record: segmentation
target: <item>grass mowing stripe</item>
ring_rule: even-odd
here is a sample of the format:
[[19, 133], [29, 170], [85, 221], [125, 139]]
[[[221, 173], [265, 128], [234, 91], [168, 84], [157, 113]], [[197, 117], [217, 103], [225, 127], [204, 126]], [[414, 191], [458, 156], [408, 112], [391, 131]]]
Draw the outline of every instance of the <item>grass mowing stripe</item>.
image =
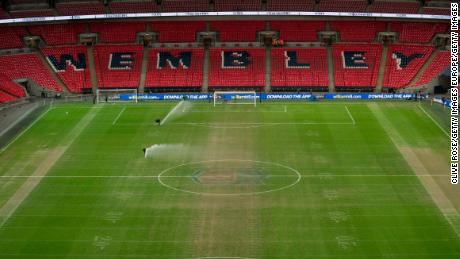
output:
[[112, 125], [115, 125], [123, 113], [126, 109], [126, 106], [123, 107], [123, 108], [117, 116], [112, 123]]
[[9, 146], [13, 144], [15, 142], [31, 128], [47, 114], [52, 109], [51, 105], [47, 110], [34, 121], [24, 130], [19, 134], [10, 142], [3, 148], [0, 150], [0, 154], [1, 154], [6, 150], [7, 150]]
[[50, 151], [46, 158], [39, 165], [32, 174], [17, 190], [0, 209], [0, 228], [7, 222], [9, 218], [20, 205], [35, 188], [40, 183], [43, 178], [54, 165], [58, 161], [68, 148], [88, 125], [93, 119], [97, 113], [98, 110], [93, 109], [89, 111], [62, 141], [63, 145]]
[[442, 132], [449, 138], [450, 138], [449, 132], [448, 134], [443, 127], [423, 108], [419, 103], [418, 107], [422, 110], [425, 115], [431, 119], [431, 121], [433, 121], [439, 129], [441, 129]]

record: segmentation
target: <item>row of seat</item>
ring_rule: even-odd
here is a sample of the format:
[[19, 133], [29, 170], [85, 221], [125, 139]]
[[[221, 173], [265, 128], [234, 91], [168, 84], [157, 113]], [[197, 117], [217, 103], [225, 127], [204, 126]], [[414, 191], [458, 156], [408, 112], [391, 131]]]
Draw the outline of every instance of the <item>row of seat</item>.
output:
[[[62, 15], [79, 15], [92, 14], [115, 13], [134, 13], [157, 12], [199, 12], [215, 10], [216, 11], [253, 11], [264, 10], [261, 0], [236, 0], [232, 1], [222, 0], [215, 0], [214, 5], [210, 5], [208, 0], [165, 0], [159, 5], [153, 0], [110, 1], [107, 7], [100, 1], [58, 1], [56, 4], [56, 12], [50, 8], [46, 0], [13, 0], [12, 4], [16, 5], [27, 4], [38, 1], [49, 11], [23, 13], [19, 16], [26, 16], [31, 17], [48, 15], [53, 16], [57, 14]], [[290, 1], [280, 0], [267, 0], [266, 10], [271, 11], [312, 11], [335, 12], [366, 12], [389, 13], [415, 13], [438, 14], [449, 15], [448, 8], [421, 6], [420, 1], [412, 0], [399, 1], [397, 0], [377, 0], [370, 4], [365, 0], [344, 0], [340, 1], [332, 0], [321, 0], [316, 4], [316, 0], [294, 0]]]
[[[160, 43], [196, 42], [197, 32], [206, 30], [205, 22], [200, 21], [194, 22], [142, 22], [97, 22], [89, 24], [83, 23], [36, 25], [27, 26], [28, 31], [23, 26], [0, 26], [0, 49], [19, 48], [23, 46], [22, 37], [29, 34], [39, 36], [45, 41], [46, 45], [53, 46], [73, 44], [77, 43], [79, 34], [86, 32], [93, 32], [98, 33], [100, 43], [135, 43], [137, 32], [145, 32], [149, 27], [151, 31], [158, 32]], [[330, 22], [331, 30], [337, 31], [341, 42], [372, 42], [376, 40], [378, 32], [389, 30], [398, 33], [398, 41], [404, 43], [429, 43], [436, 33], [447, 33], [449, 28], [448, 23], [410, 22], [373, 22], [334, 21]], [[218, 32], [219, 42], [255, 42], [257, 38], [257, 32], [267, 29], [265, 21], [215, 21], [210, 23], [210, 30]], [[322, 21], [270, 21], [269, 29], [279, 32], [279, 37], [286, 42], [318, 42], [318, 32], [326, 30], [326, 22]]]

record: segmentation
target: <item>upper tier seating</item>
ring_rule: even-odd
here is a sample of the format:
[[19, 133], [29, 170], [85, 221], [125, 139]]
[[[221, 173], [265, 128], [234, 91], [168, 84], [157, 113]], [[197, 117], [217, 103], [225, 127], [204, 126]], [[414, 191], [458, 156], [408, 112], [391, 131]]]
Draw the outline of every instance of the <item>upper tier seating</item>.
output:
[[29, 32], [30, 30], [31, 35], [37, 36], [41, 36], [47, 45], [54, 46], [58, 45], [75, 44], [78, 42], [78, 34], [85, 32], [86, 24], [76, 23], [71, 23], [69, 24], [60, 24], [38, 25], [34, 25], [28, 26]]
[[319, 11], [328, 12], [365, 12], [366, 10], [367, 4], [368, 6], [367, 0], [343, 0], [339, 1], [335, 0], [321, 0], [319, 4]]
[[141, 22], [94, 22], [90, 24], [90, 31], [94, 32], [99, 34], [99, 41], [103, 43], [134, 43], [136, 39], [137, 32], [145, 32], [145, 23]]
[[6, 56], [0, 56], [0, 66], [2, 69], [2, 73], [10, 78], [11, 80], [16, 79], [22, 79], [26, 78], [30, 79], [39, 85], [50, 90], [61, 92], [62, 90], [38, 57], [32, 53], [27, 54], [21, 54]]
[[[83, 46], [70, 46], [66, 47], [62, 47], [44, 48], [41, 50], [47, 59], [51, 66], [55, 71], [57, 75], [63, 82], [71, 92], [76, 93], [81, 93], [83, 89], [91, 88], [89, 65], [86, 53], [86, 48]], [[70, 55], [76, 63], [72, 64], [68, 61], [64, 63], [59, 63], [62, 61], [63, 55]], [[80, 62], [78, 55], [84, 55], [84, 63]], [[62, 66], [62, 67], [53, 64], [53, 60]], [[51, 55], [54, 59], [50, 57]]]
[[215, 0], [215, 11], [255, 11], [262, 10], [261, 1], [259, 0], [235, 0], [231, 1], [225, 0]]
[[10, 18], [7, 12], [0, 7], [0, 19], [6, 19]]
[[23, 27], [15, 26], [16, 27], [2, 26], [0, 29], [1, 33], [0, 34], [0, 49], [22, 48], [23, 46], [22, 37], [26, 35], [28, 35]]
[[0, 89], [0, 103], [6, 103], [14, 101], [18, 99], [18, 98], [13, 96], [9, 94], [4, 92]]
[[[202, 74], [204, 54], [203, 49], [155, 49], [149, 51], [148, 58], [149, 56], [148, 69], [146, 75], [145, 88], [153, 87], [200, 87], [202, 84]], [[192, 52], [189, 60], [185, 54], [182, 61], [177, 60], [177, 64], [175, 64], [173, 59], [164, 63], [160, 63], [158, 59], [161, 53], [170, 53], [172, 57], [177, 58], [179, 57], [181, 52]]]
[[425, 14], [442, 15], [450, 15], [450, 9], [446, 8], [442, 8], [428, 7], [423, 7], [421, 11], [421, 13]]
[[399, 33], [398, 41], [404, 43], [426, 43], [430, 42], [433, 37], [436, 33], [442, 33], [447, 31], [448, 27], [448, 23], [434, 23], [412, 22], [390, 22], [391, 29], [390, 30]]
[[262, 21], [215, 21], [211, 23], [211, 31], [217, 31], [219, 34], [219, 40], [222, 42], [255, 42], [257, 37], [257, 31], [264, 30], [265, 23]]
[[[263, 87], [265, 82], [264, 76], [265, 72], [265, 49], [210, 49], [209, 81], [209, 86], [218, 88], [223, 87], [233, 87], [237, 86], [246, 87]], [[229, 53], [228, 65], [223, 60], [224, 52]], [[244, 62], [248, 59], [249, 63]], [[248, 58], [245, 53], [249, 54]]]
[[76, 2], [78, 3], [58, 3], [56, 4], [56, 8], [59, 14], [62, 15], [77, 15], [98, 14], [103, 14], [105, 13], [105, 9], [104, 5], [100, 2], [92, 2], [80, 3]]
[[449, 51], [439, 51], [428, 67], [414, 85], [417, 86], [423, 85], [428, 83], [438, 75], [445, 69], [450, 65], [450, 55], [451, 55]]
[[142, 46], [138, 45], [97, 45], [93, 49], [97, 79], [99, 88], [136, 88], [139, 86], [140, 74], [142, 59]]
[[153, 1], [132, 2], [118, 1], [113, 1], [109, 3], [109, 8], [112, 14], [113, 13], [141, 13], [152, 12], [156, 12], [159, 10], [157, 4]]
[[377, 37], [377, 33], [380, 32], [385, 31], [385, 22], [368, 22], [364, 23], [359, 21], [348, 21], [344, 22], [340, 21], [338, 22], [330, 22], [331, 30], [339, 32], [340, 41], [353, 42], [370, 42], [374, 41]]
[[423, 65], [433, 50], [433, 46], [409, 45], [402, 45], [396, 44], [389, 47], [385, 68], [385, 72], [383, 86], [389, 88], [398, 88], [407, 86]]
[[270, 11], [314, 11], [315, 1], [316, 0], [293, 0], [289, 1], [283, 0], [267, 0], [267, 10]]
[[368, 12], [381, 13], [417, 13], [418, 9], [419, 9], [420, 5], [417, 1], [404, 2], [394, 1], [385, 1], [377, 0], [368, 8]]
[[197, 32], [205, 30], [205, 22], [196, 22], [190, 21], [192, 22], [153, 22], [151, 26], [151, 30], [159, 33], [159, 42], [165, 43], [169, 43], [171, 42], [175, 43], [182, 42], [196, 42], [196, 36]]
[[[334, 80], [336, 87], [375, 87], [377, 78], [382, 49], [381, 45], [375, 44], [334, 44], [332, 48], [334, 61]], [[350, 60], [347, 64], [346, 60]], [[361, 52], [361, 57], [359, 52]]]
[[209, 11], [209, 1], [207, 0], [163, 0], [162, 3], [162, 11], [165, 12], [198, 12]]
[[35, 10], [24, 10], [10, 11], [10, 16], [13, 18], [35, 17], [50, 17], [55, 16], [55, 11], [52, 9], [39, 9]]
[[9, 0], [9, 1], [12, 5], [27, 4], [48, 4], [48, 1], [46, 0]]
[[15, 97], [20, 98], [25, 97], [26, 95], [23, 88], [20, 87], [20, 86], [13, 82], [6, 76], [2, 74], [0, 74], [0, 91], [2, 91], [6, 93]]
[[[282, 48], [273, 48], [271, 51], [272, 64], [271, 79], [271, 83], [272, 87], [328, 87], [328, 74], [326, 48], [297, 49]], [[296, 67], [287, 64], [286, 57], [288, 51], [296, 53], [296, 63], [300, 65]], [[299, 64], [309, 64], [308, 68]]]
[[317, 32], [320, 31], [325, 30], [325, 22], [321, 21], [270, 21], [271, 30], [280, 31], [280, 39], [283, 39], [284, 41], [297, 42], [317, 42]]

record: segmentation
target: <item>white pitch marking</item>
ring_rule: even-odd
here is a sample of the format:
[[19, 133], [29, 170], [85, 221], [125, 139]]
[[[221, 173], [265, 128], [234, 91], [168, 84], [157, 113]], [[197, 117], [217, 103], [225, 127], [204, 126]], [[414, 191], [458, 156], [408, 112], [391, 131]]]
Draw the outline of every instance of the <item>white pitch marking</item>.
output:
[[284, 105], [284, 112], [287, 113], [287, 107], [288, 106]]
[[419, 106], [418, 106], [425, 114], [426, 115], [430, 118], [445, 135], [450, 138], [450, 135], [446, 132], [444, 128], [441, 127], [443, 126], [440, 126], [438, 122], [430, 115], [426, 111], [419, 103]]
[[356, 123], [356, 122], [351, 113], [346, 105], [345, 104], [345, 108], [347, 112], [353, 123], [354, 126]]
[[0, 150], [0, 154], [1, 154], [8, 149], [7, 148], [15, 142], [24, 134], [46, 115], [50, 110], [54, 109], [54, 107], [50, 107], [41, 115], [31, 124], [24, 130], [18, 135], [10, 142], [3, 148]]
[[163, 125], [171, 115], [172, 114], [181, 106], [184, 101], [183, 100], [179, 102], [166, 116], [160, 123], [160, 125]]
[[113, 125], [115, 125], [123, 113], [126, 109], [126, 107], [125, 105], [121, 111], [120, 111], [118, 115], [114, 120], [112, 124]]

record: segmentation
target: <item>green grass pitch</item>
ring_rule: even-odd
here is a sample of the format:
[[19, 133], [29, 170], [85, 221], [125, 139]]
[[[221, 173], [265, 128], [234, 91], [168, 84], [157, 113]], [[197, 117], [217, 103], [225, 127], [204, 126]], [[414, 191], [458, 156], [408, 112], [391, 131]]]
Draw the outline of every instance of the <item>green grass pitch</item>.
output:
[[[449, 139], [442, 121], [435, 120], [437, 111], [432, 111], [429, 105], [412, 102], [368, 102], [262, 103], [255, 107], [244, 105], [219, 105], [196, 102], [159, 102], [132, 104], [62, 104], [53, 106], [0, 153], [0, 258], [318, 258], [460, 258], [459, 217], [460, 206], [459, 189], [449, 184]], [[155, 119], [167, 117], [162, 126], [155, 125]], [[142, 149], [150, 146], [145, 157]]]

